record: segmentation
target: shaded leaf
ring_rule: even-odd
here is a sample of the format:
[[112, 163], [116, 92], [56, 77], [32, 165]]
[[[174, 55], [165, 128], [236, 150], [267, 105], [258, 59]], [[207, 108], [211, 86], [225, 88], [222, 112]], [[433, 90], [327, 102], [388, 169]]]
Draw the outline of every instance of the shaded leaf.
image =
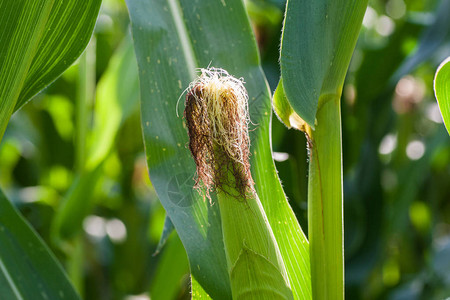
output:
[[68, 239], [74, 237], [81, 229], [83, 220], [89, 213], [93, 206], [92, 199], [97, 182], [102, 173], [102, 163], [94, 170], [80, 174], [75, 178], [70, 188], [67, 192], [53, 219], [52, 228], [52, 237], [58, 242], [62, 239]]
[[313, 128], [320, 96], [324, 94], [330, 94], [341, 95], [344, 79], [357, 38], [368, 1], [364, 0], [344, 0], [328, 1], [324, 0], [312, 1], [294, 1], [290, 0], [287, 4], [285, 20], [282, 37], [281, 56], [280, 60], [284, 91], [295, 112]]
[[174, 226], [172, 222], [168, 216], [166, 216], [164, 222], [164, 226], [163, 231], [154, 254], [152, 255], [157, 255], [162, 249], [166, 243], [170, 235], [173, 231], [174, 230]]
[[188, 279], [189, 265], [183, 246], [178, 236], [175, 233], [167, 242], [167, 244], [160, 260], [150, 287], [150, 295], [152, 299], [171, 300], [176, 299], [180, 289], [184, 283], [182, 279]]
[[436, 15], [433, 24], [427, 27], [420, 38], [419, 44], [415, 52], [405, 60], [392, 77], [391, 80], [392, 84], [396, 84], [401, 77], [412, 72], [415, 69], [424, 61], [434, 54], [439, 47], [444, 43], [450, 32], [450, 18], [448, 18], [448, 11], [450, 11], [450, 0], [444, 0], [437, 6]]
[[101, 3], [101, 0], [76, 1], [72, 0], [70, 1], [55, 1], [46, 23], [44, 33], [40, 40], [35, 54], [18, 100], [15, 106], [14, 110], [18, 109], [28, 100], [54, 80], [68, 68], [82, 53], [90, 40], [97, 18]]
[[53, 255], [41, 239], [19, 214], [0, 190], [0, 294], [2, 299], [80, 299], [70, 283], [63, 270]]

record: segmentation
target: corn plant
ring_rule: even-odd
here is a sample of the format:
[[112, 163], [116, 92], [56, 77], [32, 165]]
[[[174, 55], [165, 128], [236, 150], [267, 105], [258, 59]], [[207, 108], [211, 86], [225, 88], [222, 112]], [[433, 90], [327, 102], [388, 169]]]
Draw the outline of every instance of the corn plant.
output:
[[[174, 107], [178, 110], [175, 100], [195, 77], [195, 68], [219, 67], [238, 77], [244, 78], [249, 94], [250, 119], [256, 126], [251, 132], [251, 168], [255, 178], [255, 188], [274, 233], [288, 276], [287, 283], [296, 299], [311, 298], [310, 276], [314, 298], [343, 297], [342, 194], [339, 103], [344, 78], [357, 37], [367, 1], [316, 2], [307, 4], [297, 1], [288, 1], [281, 52], [282, 83], [279, 88], [274, 103], [280, 117], [291, 128], [290, 119], [295, 118], [308, 136], [311, 150], [309, 217], [312, 250], [308, 253], [307, 242], [283, 194], [273, 168], [269, 143], [270, 119], [270, 97], [258, 66], [258, 56], [241, 1], [155, 2], [149, 4], [128, 0], [132, 22], [136, 53], [140, 69], [143, 125], [151, 179], [168, 214], [183, 242], [190, 258], [192, 276], [215, 299], [236, 296], [234, 284], [227, 281], [233, 277], [227, 255], [217, 253], [227, 238], [230, 224], [219, 191], [218, 196], [219, 208], [201, 200], [201, 196], [192, 191], [192, 180], [195, 170], [189, 154], [183, 146], [187, 144], [183, 120], [173, 114]], [[197, 160], [211, 160], [212, 155], [195, 155], [198, 176], [202, 179]], [[227, 181], [220, 176], [221, 171], [214, 167], [216, 173], [211, 181]], [[200, 245], [214, 241], [218, 244], [205, 246], [200, 255], [197, 250]], [[173, 182], [183, 183], [185, 190], [171, 184]], [[234, 222], [241, 223], [234, 207]], [[212, 35], [221, 35], [223, 39], [212, 39]], [[244, 192], [242, 197], [241, 202], [246, 200]], [[218, 202], [212, 194], [212, 202]], [[210, 260], [216, 261], [213, 268]], [[222, 215], [222, 223], [217, 219]], [[188, 96], [197, 92], [188, 92]], [[245, 206], [239, 209], [245, 211]]]
[[[51, 251], [0, 191], [0, 299], [79, 299], [87, 289], [82, 273], [88, 257], [82, 224], [98, 205], [95, 195], [106, 169], [117, 160], [117, 144], [129, 145], [128, 132], [119, 135], [124, 123], [135, 115], [140, 97], [141, 128], [131, 127], [133, 133], [142, 131], [145, 150], [145, 159], [152, 184], [166, 213], [161, 239], [155, 254], [163, 252], [149, 288], [152, 299], [174, 299], [177, 285], [189, 266], [189, 289], [193, 299], [344, 299], [343, 164], [342, 143], [348, 136], [342, 135], [341, 112], [344, 81], [369, 0], [322, 0], [318, 1], [288, 0], [286, 4], [279, 57], [281, 76], [273, 97], [262, 68], [255, 37], [247, 13], [255, 3], [238, 0], [126, 0], [131, 23], [131, 34], [124, 34], [96, 88], [96, 39], [91, 37], [101, 1], [21, 1], [0, 1], [0, 140], [12, 114], [54, 80], [78, 58], [78, 83], [75, 103], [74, 156], [73, 180], [55, 210], [49, 226], [52, 249], [57, 249], [58, 258], [64, 253], [66, 274]], [[308, 176], [299, 180], [308, 181], [308, 238], [301, 227], [284, 193], [273, 159], [272, 134], [272, 108], [283, 125], [303, 131], [294, 136], [300, 142], [304, 133], [309, 167]], [[400, 79], [436, 49], [434, 41], [445, 35], [445, 11], [450, 1], [443, 0], [440, 14], [424, 36], [417, 53], [400, 65], [389, 64], [378, 73], [370, 55], [360, 69], [370, 69], [368, 78], [358, 75], [361, 98], [372, 101], [376, 95], [388, 93]], [[435, 78], [435, 92], [448, 130], [448, 62], [440, 67]], [[361, 125], [381, 117], [358, 101], [354, 111], [373, 118], [361, 118]], [[377, 169], [372, 173], [361, 168], [355, 181], [381, 177]], [[398, 193], [402, 196], [413, 190], [414, 178], [408, 177]], [[379, 131], [368, 125], [368, 131], [379, 143], [386, 131], [383, 125]], [[378, 162], [376, 153], [367, 151], [358, 160]], [[392, 214], [401, 218], [403, 205], [396, 205]], [[387, 45], [397, 51], [401, 48], [395, 40]], [[364, 198], [366, 202], [377, 196], [377, 191]], [[374, 58], [395, 59], [383, 53]], [[361, 143], [361, 130], [355, 134], [355, 140]], [[133, 236], [142, 251], [144, 242]], [[146, 269], [145, 263], [136, 259], [135, 263]], [[382, 271], [390, 274], [389, 263]], [[427, 152], [424, 158], [431, 161], [431, 154]], [[434, 141], [435, 149], [444, 144]], [[168, 238], [174, 230], [178, 236]], [[424, 215], [411, 213], [417, 219]]]

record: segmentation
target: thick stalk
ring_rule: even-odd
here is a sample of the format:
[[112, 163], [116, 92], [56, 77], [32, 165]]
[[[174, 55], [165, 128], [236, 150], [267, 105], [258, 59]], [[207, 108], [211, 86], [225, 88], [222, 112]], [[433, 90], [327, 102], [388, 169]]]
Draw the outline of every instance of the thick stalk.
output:
[[[289, 286], [289, 279], [275, 238], [257, 194], [253, 191], [252, 195], [246, 199], [237, 197], [240, 192], [228, 185], [217, 193], [221, 216], [225, 248], [232, 289], [233, 299], [293, 299], [292, 293]], [[229, 179], [235, 181], [230, 174]]]
[[343, 236], [343, 205], [342, 182], [341, 126], [340, 115], [340, 100], [338, 95], [323, 95], [320, 99], [316, 117], [317, 121], [316, 129], [312, 131], [309, 142], [310, 150], [310, 159], [308, 191], [308, 216], [310, 252], [313, 299], [344, 299], [344, 269]]

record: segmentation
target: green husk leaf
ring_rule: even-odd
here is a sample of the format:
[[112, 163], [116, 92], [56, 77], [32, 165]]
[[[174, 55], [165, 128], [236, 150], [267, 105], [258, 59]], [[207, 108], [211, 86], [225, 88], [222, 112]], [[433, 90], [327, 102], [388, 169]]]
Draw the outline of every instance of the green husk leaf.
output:
[[45, 26], [44, 32], [40, 40], [34, 56], [21, 92], [14, 109], [15, 111], [25, 104], [28, 100], [53, 81], [61, 74], [79, 57], [86, 47], [89, 42], [92, 35], [97, 18], [101, 3], [101, 0], [89, 0], [81, 1], [71, 0], [69, 1], [54, 1], [52, 8]]
[[187, 279], [186, 275], [189, 271], [189, 266], [187, 257], [182, 244], [179, 238], [175, 233], [168, 240], [165, 248], [158, 263], [150, 288], [150, 296], [152, 299], [169, 300], [176, 299], [180, 289], [184, 283], [182, 279]]
[[[293, 299], [292, 293], [290, 289], [285, 283], [284, 278], [276, 266], [271, 263], [267, 258], [245, 247], [243, 247], [241, 252], [231, 271], [231, 282], [233, 293], [233, 299], [251, 299], [260, 300], [265, 299], [269, 300], [282, 299]], [[282, 289], [279, 287], [285, 287]]]

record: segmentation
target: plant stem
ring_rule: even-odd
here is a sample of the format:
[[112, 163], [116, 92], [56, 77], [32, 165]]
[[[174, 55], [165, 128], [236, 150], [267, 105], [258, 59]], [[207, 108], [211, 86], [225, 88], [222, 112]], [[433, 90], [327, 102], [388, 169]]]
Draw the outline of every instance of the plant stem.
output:
[[341, 134], [340, 107], [340, 95], [322, 95], [319, 101], [319, 106], [316, 117], [317, 121], [316, 129], [310, 133], [310, 160], [308, 190], [308, 218], [313, 299], [344, 299], [344, 269], [343, 236], [343, 212]]

